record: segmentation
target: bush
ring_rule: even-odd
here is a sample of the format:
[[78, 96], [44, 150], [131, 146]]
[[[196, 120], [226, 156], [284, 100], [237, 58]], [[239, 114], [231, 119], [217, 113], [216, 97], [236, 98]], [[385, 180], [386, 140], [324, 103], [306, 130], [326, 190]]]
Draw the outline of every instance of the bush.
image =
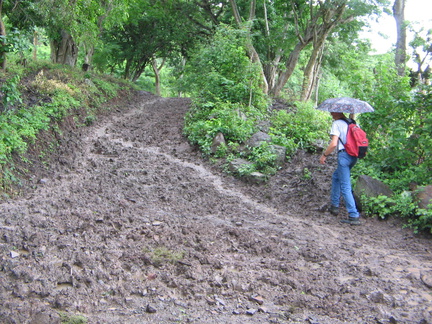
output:
[[329, 115], [315, 109], [312, 103], [296, 102], [296, 110], [291, 112], [284, 110], [279, 110], [271, 119], [272, 126], [271, 129], [271, 135], [275, 143], [285, 146], [290, 153], [294, 153], [298, 149], [314, 150], [316, 142], [328, 139], [328, 132], [330, 125], [330, 119]]
[[198, 145], [205, 154], [210, 154], [212, 142], [217, 133], [221, 132], [224, 136], [227, 143], [241, 143], [248, 139], [252, 134], [254, 130], [254, 118], [242, 118], [241, 112], [247, 110], [242, 105], [238, 104], [223, 103], [219, 102], [214, 104], [208, 104], [200, 106], [195, 105], [185, 118], [185, 124], [184, 131], [191, 143]]
[[402, 217], [406, 222], [406, 226], [412, 228], [416, 234], [420, 231], [425, 231], [432, 234], [432, 209], [427, 209], [429, 210], [419, 208], [417, 204], [410, 193], [406, 192], [402, 192], [402, 193], [389, 197], [381, 195], [374, 197], [370, 197], [362, 196], [361, 199], [364, 212], [368, 216], [376, 216], [382, 219], [386, 219], [391, 216]]
[[[30, 63], [18, 78], [15, 73], [2, 75], [5, 80], [1, 89], [4, 104], [7, 109], [0, 114], [0, 187], [4, 189], [11, 186], [17, 179], [14, 175], [14, 166], [10, 165], [14, 152], [21, 156], [26, 152], [29, 143], [33, 142], [41, 131], [51, 129], [56, 132], [56, 123], [79, 108], [83, 113], [81, 122], [88, 125], [95, 121], [95, 110], [102, 108], [101, 104], [110, 98], [115, 96], [124, 83], [102, 76], [86, 74], [79, 70], [59, 65], [43, 63]], [[31, 93], [37, 100], [26, 101], [25, 93]], [[95, 86], [90, 86], [84, 79], [91, 78]]]
[[221, 25], [216, 32], [214, 37], [211, 42], [202, 46], [189, 61], [186, 67], [185, 76], [181, 83], [181, 90], [190, 93], [196, 100], [202, 104], [209, 102], [222, 102], [227, 103], [240, 104], [245, 107], [252, 106], [263, 111], [267, 109], [268, 101], [260, 86], [261, 82], [261, 77], [258, 66], [252, 63], [248, 57], [245, 47], [247, 40], [242, 31], [233, 29], [228, 26]]

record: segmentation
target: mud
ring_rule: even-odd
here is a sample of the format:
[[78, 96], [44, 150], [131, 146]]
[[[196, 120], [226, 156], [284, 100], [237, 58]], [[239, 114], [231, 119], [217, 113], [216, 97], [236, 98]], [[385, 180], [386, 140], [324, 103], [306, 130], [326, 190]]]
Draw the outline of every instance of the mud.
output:
[[328, 199], [331, 175], [335, 162], [332, 156], [324, 166], [318, 164], [318, 155], [300, 152], [264, 185], [250, 184], [222, 172], [220, 166], [203, 159], [198, 151], [190, 146], [182, 134], [183, 118], [190, 104], [188, 99], [158, 97], [140, 91], [130, 100], [117, 103], [121, 108], [102, 118], [93, 127], [74, 129], [74, 136], [66, 140], [48, 168], [34, 169], [28, 186], [33, 188], [20, 197], [3, 201], [0, 206], [0, 323], [56, 323], [86, 319], [90, 323], [432, 323], [432, 259], [430, 238], [414, 234], [393, 217], [385, 221], [364, 217], [362, 226], [339, 225], [343, 212], [337, 217], [323, 211]]

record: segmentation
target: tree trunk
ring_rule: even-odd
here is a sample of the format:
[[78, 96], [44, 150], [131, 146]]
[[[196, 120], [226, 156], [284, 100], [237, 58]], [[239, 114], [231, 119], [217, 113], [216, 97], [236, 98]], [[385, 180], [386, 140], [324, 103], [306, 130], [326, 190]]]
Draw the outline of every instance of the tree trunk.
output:
[[[307, 26], [301, 33], [300, 29], [300, 25], [294, 6], [292, 11], [294, 15], [296, 31], [299, 41], [290, 55], [285, 65], [285, 70], [279, 77], [275, 86], [270, 92], [276, 96], [279, 96], [281, 91], [293, 72], [298, 61], [300, 53], [305, 47], [313, 41], [317, 56], [326, 39], [330, 32], [335, 26], [352, 21], [355, 17], [349, 16], [343, 19], [343, 15], [347, 7], [346, 1], [342, 1], [342, 2], [327, 6], [326, 3], [319, 2], [320, 6], [314, 11], [312, 10], [311, 16]], [[313, 69], [315, 64], [316, 57], [312, 57], [306, 71], [305, 78], [310, 80], [306, 80], [307, 88], [304, 89], [305, 94], [310, 93], [312, 88], [310, 88], [315, 82], [312, 76]]]
[[157, 65], [157, 61], [156, 58], [153, 58], [152, 63], [153, 70], [155, 74], [155, 93], [157, 96], [161, 96], [161, 85], [160, 72], [163, 67], [165, 62], [165, 57], [163, 60], [160, 66]]
[[78, 53], [78, 48], [75, 43], [71, 35], [67, 31], [62, 30], [60, 34], [61, 36], [60, 40], [51, 40], [50, 44], [51, 48], [51, 61], [54, 63], [70, 65], [70, 66], [75, 67], [77, 61]]
[[406, 52], [406, 27], [404, 15], [405, 9], [405, 0], [395, 0], [393, 7], [393, 15], [395, 19], [396, 23], [397, 33], [396, 50], [395, 55], [395, 63], [398, 71], [398, 75], [402, 76], [405, 75], [406, 61], [407, 57]]
[[318, 40], [314, 42], [312, 53], [310, 57], [307, 65], [304, 72], [303, 84], [302, 86], [301, 101], [306, 101], [310, 99], [312, 94], [313, 87], [316, 82], [317, 72], [319, 70], [320, 62], [320, 58], [322, 54], [326, 38], [327, 38], [327, 33], [323, 35], [320, 35]]
[[[186, 58], [184, 57], [182, 57], [181, 64], [181, 70], [184, 71], [186, 63]], [[183, 79], [184, 75], [184, 72], [182, 72], [178, 79], [180, 80]], [[178, 97], [182, 97], [183, 94], [181, 90], [179, 90], [178, 93]]]
[[313, 83], [311, 86], [311, 92], [310, 97], [312, 97], [313, 91], [315, 94], [315, 104], [319, 103], [318, 102], [319, 88], [319, 84], [320, 78], [322, 75], [321, 69], [323, 53], [324, 52], [324, 48], [323, 48], [320, 53], [319, 57], [316, 64], [315, 65], [314, 70], [314, 74]]
[[[247, 46], [248, 55], [253, 63], [257, 63], [260, 69], [261, 81], [261, 88], [266, 95], [269, 89], [268, 85], [261, 61], [257, 52], [255, 48], [252, 43], [252, 41], [250, 38], [250, 31], [248, 32], [249, 40]], [[230, 0], [231, 5], [234, 17], [239, 28], [242, 27], [241, 17], [239, 13], [237, 5], [235, 0]], [[254, 18], [255, 12], [256, 1], [251, 1], [250, 10], [250, 15], [249, 19], [251, 22]]]
[[277, 73], [278, 73], [277, 64], [280, 62], [280, 58], [276, 58], [274, 61], [264, 65], [264, 72], [266, 80], [267, 80], [268, 86], [269, 89], [273, 89], [275, 85]]
[[[6, 31], [4, 23], [2, 19], [2, 10], [3, 0], [0, 0], [0, 36], [6, 36]], [[6, 68], [6, 51], [0, 51], [0, 68], [3, 70], [7, 69]], [[2, 47], [5, 45], [3, 40], [0, 41], [0, 46]]]
[[84, 70], [84, 66], [87, 67], [87, 71], [89, 69], [91, 69], [93, 56], [94, 54], [94, 46], [92, 45], [86, 45], [85, 48], [85, 52], [83, 68]]
[[33, 60], [36, 61], [37, 59], [38, 43], [38, 32], [35, 30], [33, 34]]
[[293, 73], [298, 61], [301, 51], [305, 48], [307, 44], [300, 42], [298, 42], [295, 47], [293, 51], [291, 52], [287, 61], [286, 62], [285, 67], [285, 71], [280, 74], [279, 77], [276, 82], [274, 87], [270, 90], [270, 93], [275, 96], [279, 96], [282, 89], [286, 83]]

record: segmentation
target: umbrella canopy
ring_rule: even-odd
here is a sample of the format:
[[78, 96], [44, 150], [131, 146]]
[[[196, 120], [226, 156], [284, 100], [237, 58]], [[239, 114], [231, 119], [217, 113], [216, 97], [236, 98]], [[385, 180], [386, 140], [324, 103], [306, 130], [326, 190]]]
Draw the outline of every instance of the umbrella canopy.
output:
[[358, 99], [346, 97], [342, 97], [338, 98], [331, 98], [326, 100], [319, 105], [318, 105], [317, 109], [330, 112], [337, 112], [355, 114], [359, 113], [372, 112], [374, 111], [374, 108], [366, 102]]

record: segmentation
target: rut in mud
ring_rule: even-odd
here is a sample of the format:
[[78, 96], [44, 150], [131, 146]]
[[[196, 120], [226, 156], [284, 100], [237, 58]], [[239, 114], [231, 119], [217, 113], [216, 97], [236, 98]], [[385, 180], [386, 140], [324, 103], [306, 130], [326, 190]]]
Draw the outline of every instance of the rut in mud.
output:
[[[183, 117], [191, 103], [186, 98], [161, 98], [140, 91], [120, 109], [64, 141], [61, 154], [49, 169], [34, 170], [33, 188], [23, 197], [2, 202], [0, 206], [1, 261], [0, 266], [0, 317], [2, 323], [60, 323], [67, 316], [77, 319], [82, 316], [92, 323], [432, 323], [432, 261], [430, 240], [403, 228], [396, 218], [383, 221], [367, 218], [360, 227], [344, 226], [337, 221], [345, 215], [333, 216], [321, 210], [327, 201], [334, 161], [331, 157], [326, 166], [319, 165], [317, 155], [300, 152], [264, 185], [249, 184], [221, 172], [219, 167], [204, 160], [182, 135]], [[312, 173], [311, 179], [303, 176], [305, 167]]]

